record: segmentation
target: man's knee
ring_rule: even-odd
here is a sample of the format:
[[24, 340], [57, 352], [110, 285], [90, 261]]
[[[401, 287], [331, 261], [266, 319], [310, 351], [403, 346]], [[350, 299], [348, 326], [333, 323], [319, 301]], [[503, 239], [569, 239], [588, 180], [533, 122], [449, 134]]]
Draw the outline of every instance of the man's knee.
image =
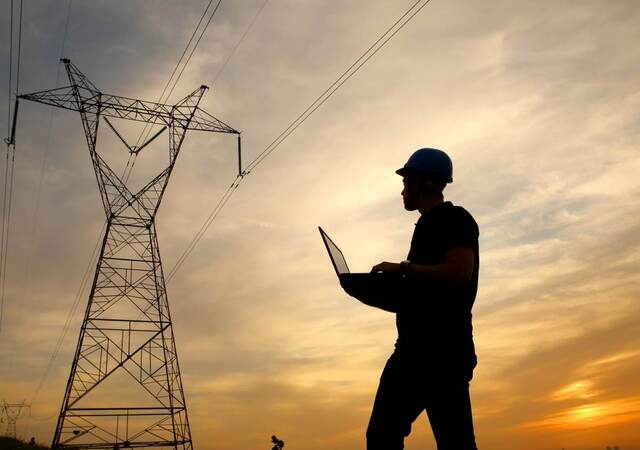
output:
[[404, 438], [410, 434], [411, 430], [411, 423], [401, 423], [393, 418], [387, 416], [387, 420], [376, 420], [372, 417], [366, 432], [367, 450], [376, 450], [380, 449], [391, 450], [401, 450], [404, 446]]
[[367, 450], [402, 450], [404, 446], [404, 436], [401, 434], [390, 432], [386, 432], [382, 430], [368, 428], [366, 435]]

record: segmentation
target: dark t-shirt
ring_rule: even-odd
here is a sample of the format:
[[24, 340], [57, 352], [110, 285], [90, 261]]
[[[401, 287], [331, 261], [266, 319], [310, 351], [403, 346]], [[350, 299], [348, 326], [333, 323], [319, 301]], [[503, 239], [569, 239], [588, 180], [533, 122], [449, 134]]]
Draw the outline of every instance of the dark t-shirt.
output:
[[448, 202], [443, 202], [419, 218], [412, 239], [411, 246], [407, 259], [416, 264], [434, 265], [446, 262], [445, 254], [448, 249], [461, 246], [468, 247], [474, 251], [475, 257], [473, 274], [470, 283], [462, 284], [427, 282], [408, 278], [405, 291], [399, 300], [396, 318], [398, 332], [397, 351], [442, 373], [470, 373], [477, 363], [472, 334], [472, 317], [471, 310], [477, 293], [479, 264], [478, 240], [479, 232], [478, 225], [470, 214], [463, 208]]

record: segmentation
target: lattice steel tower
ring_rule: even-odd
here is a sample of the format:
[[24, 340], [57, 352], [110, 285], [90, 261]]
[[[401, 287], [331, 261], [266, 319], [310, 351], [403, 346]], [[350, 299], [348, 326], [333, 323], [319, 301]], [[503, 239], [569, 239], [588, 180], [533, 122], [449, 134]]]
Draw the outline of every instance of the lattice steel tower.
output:
[[24, 400], [22, 403], [9, 404], [4, 399], [0, 404], [0, 423], [4, 422], [6, 416], [6, 436], [15, 439], [17, 438], [17, 421], [21, 414], [23, 409], [29, 409], [31, 405], [26, 404]]
[[[71, 86], [21, 95], [20, 98], [79, 112], [107, 218], [106, 230], [74, 358], [52, 444], [52, 448], [79, 448], [110, 449], [136, 447], [192, 448], [191, 436], [155, 226], [155, 217], [187, 130], [196, 130], [235, 134], [239, 132], [197, 107], [207, 87], [203, 85], [174, 105], [155, 103], [101, 93], [68, 59], [63, 59]], [[97, 133], [101, 117], [125, 119], [162, 125], [162, 129], [139, 147], [130, 147], [110, 122], [106, 122], [132, 153], [136, 153], [167, 129], [169, 138], [169, 157], [167, 166], [141, 189], [135, 193], [129, 190], [126, 181], [118, 177], [96, 150]]]

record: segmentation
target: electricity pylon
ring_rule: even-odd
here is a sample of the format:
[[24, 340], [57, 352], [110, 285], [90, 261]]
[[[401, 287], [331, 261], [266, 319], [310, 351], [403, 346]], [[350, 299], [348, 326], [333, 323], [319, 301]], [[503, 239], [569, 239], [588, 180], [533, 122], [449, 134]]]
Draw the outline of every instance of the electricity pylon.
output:
[[16, 439], [17, 437], [17, 433], [16, 429], [17, 421], [21, 414], [23, 409], [27, 409], [31, 407], [24, 402], [17, 404], [9, 404], [4, 399], [0, 405], [0, 417], [3, 423], [6, 417], [6, 436]]
[[[192, 450], [192, 441], [157, 238], [155, 218], [187, 130], [197, 130], [240, 135], [237, 131], [198, 107], [207, 86], [201, 86], [174, 105], [150, 102], [101, 93], [68, 59], [62, 59], [71, 85], [65, 87], [22, 95], [20, 98], [79, 112], [81, 117], [107, 220], [101, 251], [51, 448], [79, 448], [108, 449], [142, 447], [161, 447]], [[97, 134], [101, 116], [144, 122], [164, 127], [140, 147], [129, 146], [111, 123], [105, 121], [131, 152], [135, 154], [167, 129], [169, 137], [169, 158], [167, 167], [137, 192], [130, 191], [126, 184], [109, 166], [96, 150]]]

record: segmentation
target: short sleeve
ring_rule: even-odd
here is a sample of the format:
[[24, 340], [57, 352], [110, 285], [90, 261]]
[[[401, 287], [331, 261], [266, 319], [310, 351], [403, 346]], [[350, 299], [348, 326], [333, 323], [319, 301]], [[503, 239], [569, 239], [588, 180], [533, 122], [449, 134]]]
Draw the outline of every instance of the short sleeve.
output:
[[475, 250], [477, 248], [479, 235], [479, 229], [477, 224], [473, 217], [462, 207], [457, 206], [451, 209], [451, 210], [443, 224], [442, 237], [443, 235], [443, 248], [448, 249], [461, 246], [470, 248]]

